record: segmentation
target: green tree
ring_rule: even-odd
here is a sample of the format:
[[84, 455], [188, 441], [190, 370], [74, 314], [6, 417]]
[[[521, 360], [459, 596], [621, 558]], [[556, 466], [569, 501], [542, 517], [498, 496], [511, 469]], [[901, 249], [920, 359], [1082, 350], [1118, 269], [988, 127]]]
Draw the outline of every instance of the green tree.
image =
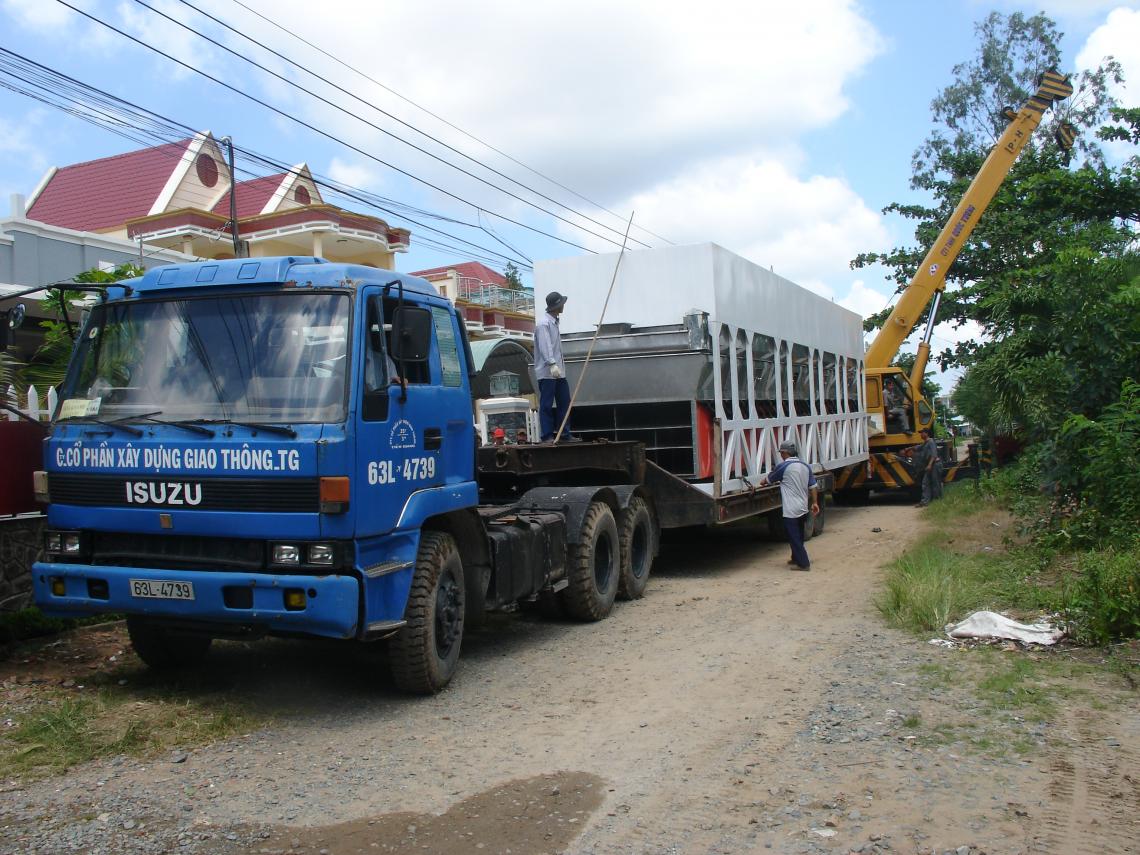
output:
[[[1074, 96], [1049, 113], [1021, 155], [947, 275], [947, 284], [939, 319], [957, 322], [976, 321], [990, 334], [994, 316], [993, 294], [1000, 289], [1018, 287], [1009, 274], [1024, 267], [1042, 267], [1075, 245], [1108, 254], [1121, 252], [1133, 239], [1132, 228], [1140, 214], [1140, 186], [1133, 171], [1106, 167], [1095, 131], [1116, 106], [1107, 88], [1122, 79], [1118, 63], [1108, 58], [1097, 70], [1076, 76]], [[1007, 121], [1000, 113], [1004, 106], [1020, 106], [1034, 90], [1038, 74], [1051, 67], [1061, 68], [1057, 28], [1047, 17], [991, 14], [977, 26], [978, 51], [972, 60], [954, 67], [954, 80], [932, 102], [934, 128], [914, 155], [911, 187], [932, 197], [929, 204], [893, 203], [884, 210], [914, 221], [916, 245], [860, 254], [851, 264], [857, 268], [881, 263], [901, 289], [908, 284], [922, 258], [973, 179]], [[1051, 139], [1053, 126], [1063, 119], [1079, 128], [1078, 168], [1069, 168], [1069, 156]], [[935, 356], [943, 364], [967, 364], [976, 344], [968, 343]], [[886, 312], [871, 320], [875, 326], [885, 320]]]
[[514, 263], [508, 262], [504, 270], [504, 277], [506, 280], [506, 287], [513, 290], [522, 290], [524, 286], [521, 280], [519, 269]]
[[[62, 288], [50, 288], [41, 304], [41, 311], [49, 317], [39, 324], [44, 331], [43, 342], [31, 359], [19, 372], [19, 378], [24, 385], [34, 384], [41, 389], [60, 385], [65, 378], [68, 364], [77, 332], [77, 305], [87, 297], [88, 293]], [[126, 279], [137, 278], [145, 273], [145, 268], [132, 263], [124, 263], [109, 271], [94, 268], [76, 275], [72, 280], [77, 284], [108, 284]], [[63, 306], [67, 307], [66, 319]]]

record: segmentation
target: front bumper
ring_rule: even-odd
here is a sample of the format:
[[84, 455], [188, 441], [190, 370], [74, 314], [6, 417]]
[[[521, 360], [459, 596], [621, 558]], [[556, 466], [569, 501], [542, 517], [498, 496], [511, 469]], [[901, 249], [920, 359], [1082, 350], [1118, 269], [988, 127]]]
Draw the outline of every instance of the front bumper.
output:
[[[204, 570], [175, 570], [38, 562], [33, 565], [34, 598], [37, 606], [49, 617], [69, 618], [116, 612], [160, 618], [246, 626], [272, 633], [294, 633], [335, 638], [350, 638], [356, 636], [360, 612], [360, 580], [344, 575], [317, 576], [261, 574]], [[130, 580], [145, 580], [192, 583], [194, 600], [158, 599], [132, 596]], [[305, 591], [304, 608], [285, 608], [285, 589]], [[64, 594], [53, 594], [51, 579], [63, 579]], [[230, 602], [240, 601], [240, 606], [227, 605], [227, 589]]]

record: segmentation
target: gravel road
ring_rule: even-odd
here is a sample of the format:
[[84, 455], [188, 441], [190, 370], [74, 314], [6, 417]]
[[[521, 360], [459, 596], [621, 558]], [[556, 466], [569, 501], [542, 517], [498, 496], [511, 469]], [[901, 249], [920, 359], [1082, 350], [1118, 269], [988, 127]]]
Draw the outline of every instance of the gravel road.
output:
[[[785, 569], [786, 549], [744, 528], [677, 537], [665, 543], [645, 600], [620, 604], [608, 620], [590, 625], [503, 615], [466, 640], [460, 674], [444, 694], [426, 700], [401, 697], [384, 677], [378, 649], [335, 644], [287, 642], [221, 645], [209, 664], [221, 687], [233, 687], [276, 714], [275, 726], [217, 745], [147, 761], [115, 757], [36, 784], [8, 785], [0, 798], [0, 853], [284, 853], [728, 853], [756, 851], [787, 853], [1140, 853], [1140, 716], [1134, 704], [1065, 705], [1052, 724], [981, 714], [968, 690], [923, 679], [931, 664], [954, 670], [961, 655], [885, 628], [873, 605], [883, 563], [906, 547], [921, 529], [917, 510], [896, 506], [830, 509], [826, 535], [808, 544], [813, 563], [810, 574]], [[975, 739], [924, 740], [915, 721], [956, 723]], [[1030, 746], [1025, 754], [977, 749], [980, 732], [989, 744]]]

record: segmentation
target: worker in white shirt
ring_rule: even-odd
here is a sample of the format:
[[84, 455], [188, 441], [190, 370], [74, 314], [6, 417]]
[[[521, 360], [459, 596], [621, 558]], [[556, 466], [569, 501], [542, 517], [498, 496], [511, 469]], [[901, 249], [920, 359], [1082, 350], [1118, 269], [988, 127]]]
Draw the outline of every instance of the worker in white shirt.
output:
[[[535, 338], [535, 373], [539, 388], [539, 414], [542, 442], [552, 442], [569, 408], [570, 393], [561, 346], [559, 322], [567, 297], [557, 292], [552, 292], [546, 296], [546, 311], [536, 319]], [[560, 441], [577, 441], [570, 435], [568, 424], [560, 437]]]

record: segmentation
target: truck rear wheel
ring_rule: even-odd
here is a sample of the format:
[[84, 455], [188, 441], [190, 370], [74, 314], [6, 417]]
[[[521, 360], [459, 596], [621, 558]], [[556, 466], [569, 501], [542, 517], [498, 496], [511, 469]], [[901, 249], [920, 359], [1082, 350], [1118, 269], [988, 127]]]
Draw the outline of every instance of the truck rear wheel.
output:
[[173, 633], [142, 616], [127, 616], [128, 634], [134, 651], [145, 664], [154, 670], [168, 670], [190, 666], [198, 663], [205, 657], [212, 643], [212, 638], [204, 635]]
[[572, 617], [582, 620], [596, 621], [605, 618], [611, 611], [617, 591], [621, 567], [621, 552], [617, 526], [611, 509], [603, 502], [595, 501], [590, 504], [584, 518], [578, 543], [572, 548], [568, 573], [568, 585], [560, 593], [565, 608]]
[[389, 655], [393, 676], [398, 687], [407, 692], [419, 694], [433, 694], [443, 689], [452, 678], [457, 668], [464, 627], [465, 592], [463, 568], [455, 542], [451, 535], [443, 532], [423, 531], [421, 536], [411, 588], [405, 613], [405, 624], [389, 642]]
[[634, 497], [622, 514], [619, 534], [621, 569], [619, 580], [618, 597], [624, 600], [640, 599], [644, 594], [655, 553], [655, 527], [648, 504], [640, 497]]

